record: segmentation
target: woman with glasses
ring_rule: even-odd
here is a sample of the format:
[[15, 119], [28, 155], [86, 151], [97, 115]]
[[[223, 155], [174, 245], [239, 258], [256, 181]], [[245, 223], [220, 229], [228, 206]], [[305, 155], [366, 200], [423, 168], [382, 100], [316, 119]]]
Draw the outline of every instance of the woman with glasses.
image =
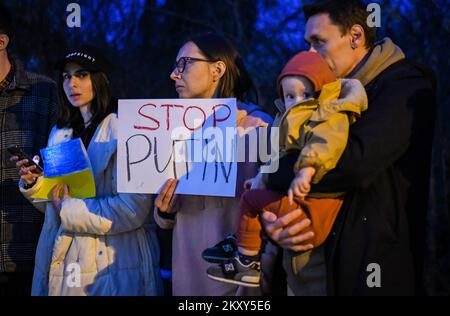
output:
[[[48, 146], [60, 144], [79, 137], [86, 148], [92, 167], [96, 189], [96, 196], [92, 198], [75, 198], [70, 196], [70, 188], [58, 186], [53, 190], [52, 201], [45, 203], [33, 203], [36, 207], [45, 214], [45, 220], [37, 247], [32, 291], [32, 295], [128, 295], [162, 295], [162, 284], [159, 273], [159, 248], [154, 228], [147, 227], [151, 205], [151, 195], [118, 193], [116, 184], [118, 120], [117, 115], [117, 101], [111, 98], [108, 79], [109, 65], [101, 51], [91, 46], [84, 46], [70, 50], [58, 64], [59, 75], [57, 84], [59, 96], [57, 125], [51, 130]], [[19, 184], [21, 192], [30, 200], [42, 187], [42, 174], [32, 173], [34, 167], [25, 167], [24, 160], [19, 161], [14, 157], [22, 179]]]
[[[243, 190], [244, 180], [252, 178], [257, 173], [257, 163], [238, 163], [237, 196], [233, 198], [205, 196], [179, 195], [174, 194], [177, 180], [169, 179], [155, 201], [155, 218], [160, 227], [166, 229], [173, 228], [172, 273], [172, 281], [173, 295], [201, 296], [212, 295], [219, 296], [236, 294], [238, 286], [213, 281], [208, 278], [205, 272], [208, 264], [202, 257], [202, 251], [211, 245], [221, 241], [224, 234], [233, 233], [237, 226], [239, 197]], [[215, 34], [210, 33], [192, 38], [183, 45], [178, 53], [175, 66], [170, 76], [175, 83], [175, 88], [180, 98], [237, 98], [238, 102], [237, 127], [250, 128], [267, 127], [272, 119], [255, 105], [248, 102], [252, 96], [256, 96], [256, 89], [248, 73], [238, 52], [228, 40]]]

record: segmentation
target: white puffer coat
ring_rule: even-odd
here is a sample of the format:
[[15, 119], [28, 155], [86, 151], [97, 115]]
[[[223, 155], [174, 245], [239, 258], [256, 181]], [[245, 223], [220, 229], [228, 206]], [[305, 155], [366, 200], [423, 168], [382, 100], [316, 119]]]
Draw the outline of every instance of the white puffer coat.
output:
[[[33, 203], [37, 208], [45, 213], [45, 220], [37, 248], [32, 291], [32, 295], [162, 295], [162, 285], [159, 274], [159, 248], [154, 228], [151, 224], [151, 195], [118, 193], [116, 184], [118, 119], [116, 114], [110, 114], [99, 125], [87, 149], [88, 155], [91, 161], [96, 187], [96, 197], [89, 199], [68, 198], [64, 200], [59, 216], [50, 202]], [[49, 147], [72, 139], [72, 129], [53, 129], [49, 138]], [[40, 188], [40, 180], [30, 190], [24, 190], [23, 183], [19, 182], [21, 192], [29, 199]]]

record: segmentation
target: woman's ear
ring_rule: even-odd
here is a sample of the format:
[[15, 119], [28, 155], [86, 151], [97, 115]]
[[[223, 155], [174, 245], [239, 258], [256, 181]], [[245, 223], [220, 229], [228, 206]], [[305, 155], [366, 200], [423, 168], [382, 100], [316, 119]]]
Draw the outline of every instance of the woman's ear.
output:
[[217, 61], [212, 65], [213, 69], [212, 67], [213, 72], [212, 73], [214, 82], [215, 81], [217, 81], [221, 79], [225, 73], [226, 69], [227, 68], [225, 63], [222, 61]]
[[6, 49], [9, 43], [9, 36], [5, 34], [0, 34], [0, 50], [2, 50]]

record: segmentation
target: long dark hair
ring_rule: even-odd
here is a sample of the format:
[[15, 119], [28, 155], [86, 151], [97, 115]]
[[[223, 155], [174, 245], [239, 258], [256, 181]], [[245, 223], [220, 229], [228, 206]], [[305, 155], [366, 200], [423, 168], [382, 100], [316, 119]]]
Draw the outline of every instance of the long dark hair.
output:
[[184, 42], [192, 42], [197, 46], [207, 59], [214, 61], [221, 61], [225, 63], [227, 68], [224, 75], [221, 79], [217, 88], [217, 97], [222, 98], [229, 98], [234, 97], [241, 101], [258, 103], [258, 92], [254, 83], [245, 67], [243, 60], [241, 56], [230, 40], [218, 34], [209, 32], [195, 36]]
[[90, 111], [92, 115], [89, 126], [85, 129], [84, 121], [79, 109], [73, 106], [69, 101], [64, 91], [62, 73], [60, 73], [57, 79], [58, 99], [57, 128], [73, 128], [73, 138], [81, 137], [86, 146], [96, 129], [99, 123], [109, 114], [117, 111], [117, 103], [112, 100], [108, 78], [104, 72], [90, 72], [90, 78], [92, 82], [94, 97], [90, 107]]

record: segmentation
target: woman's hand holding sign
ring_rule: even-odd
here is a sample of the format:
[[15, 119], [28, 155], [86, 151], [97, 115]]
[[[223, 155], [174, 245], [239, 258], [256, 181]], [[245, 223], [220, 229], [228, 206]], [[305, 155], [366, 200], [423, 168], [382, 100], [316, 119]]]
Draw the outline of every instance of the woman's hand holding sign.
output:
[[67, 185], [57, 184], [52, 191], [52, 203], [54, 207], [58, 213], [59, 214], [61, 210], [63, 201], [68, 198], [69, 198], [69, 189]]
[[172, 208], [176, 200], [177, 196], [178, 195], [174, 194], [176, 187], [178, 183], [178, 180], [174, 179], [168, 179], [165, 184], [161, 192], [157, 197], [155, 201], [155, 204], [159, 211], [165, 213], [172, 213]]

